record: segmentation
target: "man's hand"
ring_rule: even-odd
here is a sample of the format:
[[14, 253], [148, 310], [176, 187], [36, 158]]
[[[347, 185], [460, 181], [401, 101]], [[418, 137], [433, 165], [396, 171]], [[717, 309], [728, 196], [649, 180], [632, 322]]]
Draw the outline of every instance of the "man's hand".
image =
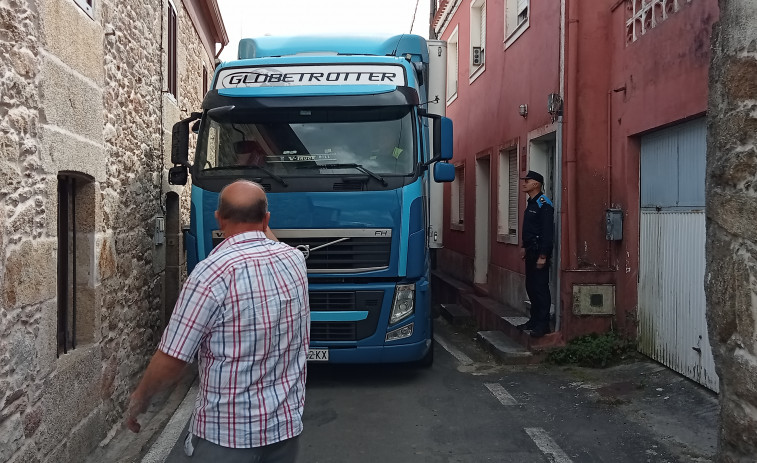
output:
[[139, 397], [136, 393], [132, 393], [130, 397], [129, 404], [127, 408], [125, 424], [132, 432], [137, 433], [140, 431], [141, 427], [137, 420], [138, 415], [145, 412], [148, 404], [143, 398]]
[[145, 411], [152, 397], [157, 393], [166, 390], [176, 382], [179, 378], [183, 369], [187, 363], [183, 361], [168, 355], [158, 350], [153, 356], [146, 370], [142, 379], [134, 392], [131, 394], [125, 417], [125, 425], [133, 432], [139, 432], [141, 425], [136, 421], [137, 416]]
[[536, 267], [537, 269], [541, 269], [544, 268], [547, 259], [546, 256], [540, 255], [537, 259], [536, 263]]
[[524, 248], [520, 248], [520, 256], [522, 260], [525, 260], [526, 254], [526, 249]]

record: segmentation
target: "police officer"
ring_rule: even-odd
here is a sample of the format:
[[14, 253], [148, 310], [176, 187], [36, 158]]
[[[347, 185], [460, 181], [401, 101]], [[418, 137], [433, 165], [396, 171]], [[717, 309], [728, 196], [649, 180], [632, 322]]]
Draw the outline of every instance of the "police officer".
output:
[[550, 332], [550, 319], [551, 297], [549, 286], [549, 266], [553, 246], [554, 224], [554, 210], [552, 201], [542, 192], [544, 180], [542, 175], [533, 171], [529, 171], [522, 179], [522, 191], [529, 195], [522, 226], [522, 257], [525, 261], [525, 269], [526, 291], [531, 302], [530, 317], [528, 322], [517, 327], [522, 330], [531, 330], [531, 337], [541, 337]]

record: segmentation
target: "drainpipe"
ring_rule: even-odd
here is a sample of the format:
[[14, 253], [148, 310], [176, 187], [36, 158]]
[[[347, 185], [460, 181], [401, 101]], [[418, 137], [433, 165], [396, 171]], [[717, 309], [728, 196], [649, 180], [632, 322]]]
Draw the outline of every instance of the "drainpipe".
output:
[[577, 48], [578, 40], [578, 0], [567, 0], [568, 7], [567, 26], [567, 46], [568, 58], [566, 63], [567, 71], [567, 91], [566, 95], [567, 123], [566, 150], [565, 154], [567, 173], [566, 185], [567, 203], [568, 241], [568, 267], [572, 270], [577, 269], [577, 254], [578, 250], [577, 221], [578, 212], [577, 205], [577, 169], [576, 165], [577, 161], [576, 149], [577, 127], [576, 117], [577, 109], [577, 58], [578, 52]]
[[[555, 203], [555, 243], [559, 244], [558, 252], [555, 253], [555, 285], [556, 297], [554, 298], [555, 304], [555, 332], [560, 331], [561, 325], [561, 312], [562, 308], [561, 299], [562, 245], [562, 226], [563, 170], [562, 166], [563, 156], [563, 117], [561, 113], [558, 113], [556, 131], [555, 162], [554, 171], [558, 184], [555, 190], [554, 205]], [[565, 0], [561, 0], [560, 7], [559, 60], [558, 66], [559, 72], [559, 96], [564, 97], [564, 75], [565, 53]]]

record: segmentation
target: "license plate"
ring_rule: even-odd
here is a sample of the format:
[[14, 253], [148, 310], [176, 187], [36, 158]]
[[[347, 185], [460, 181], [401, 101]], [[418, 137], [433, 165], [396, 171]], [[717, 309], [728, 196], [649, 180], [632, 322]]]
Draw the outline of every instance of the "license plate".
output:
[[329, 359], [329, 349], [315, 349], [311, 348], [308, 352], [307, 356], [307, 360], [313, 362], [327, 362]]

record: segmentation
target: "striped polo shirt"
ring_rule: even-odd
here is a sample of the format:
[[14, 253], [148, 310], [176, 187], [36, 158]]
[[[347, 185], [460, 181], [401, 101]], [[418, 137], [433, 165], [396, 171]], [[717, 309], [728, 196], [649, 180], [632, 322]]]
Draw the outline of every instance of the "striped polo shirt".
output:
[[224, 447], [243, 448], [265, 446], [299, 435], [302, 430], [302, 416], [305, 398], [306, 358], [309, 341], [310, 317], [306, 265], [302, 253], [287, 245], [267, 239], [262, 232], [252, 231], [231, 236], [218, 245], [209, 256], [198, 264], [185, 282], [158, 349], [164, 353], [190, 363], [197, 354], [200, 379], [200, 388], [189, 430], [195, 435]]

